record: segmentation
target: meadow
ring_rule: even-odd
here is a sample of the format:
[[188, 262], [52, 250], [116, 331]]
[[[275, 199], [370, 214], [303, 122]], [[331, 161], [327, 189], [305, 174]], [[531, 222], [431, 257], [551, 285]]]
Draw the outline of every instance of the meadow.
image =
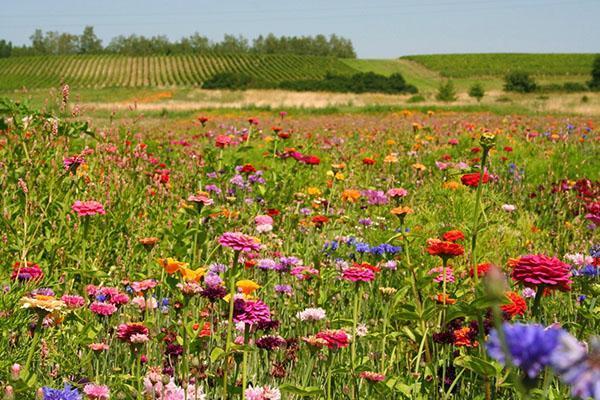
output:
[[[0, 394], [6, 399], [149, 399], [174, 400], [243, 398], [251, 400], [284, 399], [600, 399], [599, 327], [600, 201], [598, 119], [584, 115], [516, 112], [512, 110], [376, 107], [358, 109], [250, 108], [139, 110], [134, 107], [95, 109], [79, 104], [82, 94], [65, 86], [51, 98], [30, 103], [4, 99], [0, 104], [0, 257], [4, 266], [0, 275]], [[118, 99], [129, 100], [130, 91], [110, 92]], [[157, 91], [143, 94], [153, 102]]]

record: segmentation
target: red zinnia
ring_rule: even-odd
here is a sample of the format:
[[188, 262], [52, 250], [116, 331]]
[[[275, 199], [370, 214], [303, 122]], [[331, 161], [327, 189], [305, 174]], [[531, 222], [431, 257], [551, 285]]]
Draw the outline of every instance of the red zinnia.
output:
[[302, 162], [309, 165], [318, 165], [320, 164], [320, 160], [318, 157], [310, 155], [307, 155], [302, 158]]
[[[471, 187], [478, 187], [481, 174], [479, 173], [468, 173], [470, 174], [466, 174], [461, 177], [461, 182], [465, 185]], [[483, 175], [483, 178], [482, 183], [487, 183], [490, 179], [489, 175], [486, 171]]]
[[117, 337], [121, 340], [125, 342], [134, 343], [138, 343], [140, 338], [144, 337], [148, 338], [149, 334], [149, 329], [140, 323], [129, 323], [119, 325], [117, 329]]
[[37, 280], [42, 279], [44, 274], [39, 265], [28, 261], [24, 266], [20, 262], [16, 262], [13, 266], [11, 277], [12, 280], [26, 281], [33, 280]]
[[367, 158], [369, 157], [362, 159], [362, 163], [365, 165], [373, 165], [375, 164], [375, 160], [371, 158]]
[[461, 231], [457, 230], [451, 230], [445, 233], [444, 232], [443, 238], [445, 241], [456, 242], [465, 238], [464, 234]]
[[318, 216], [314, 216], [311, 221], [314, 224], [318, 227], [322, 227], [323, 225], [329, 221], [329, 218], [325, 216], [321, 215], [316, 215]]
[[349, 344], [349, 338], [347, 333], [344, 330], [340, 329], [338, 330], [327, 330], [320, 332], [316, 334], [316, 338], [324, 340], [326, 342], [326, 346], [330, 349], [335, 349], [347, 347]]
[[[477, 265], [477, 274], [479, 278], [486, 276], [491, 269], [496, 267], [492, 264], [490, 263], [482, 263]], [[471, 267], [469, 274], [473, 278], [475, 274], [475, 268]]]
[[543, 286], [549, 289], [558, 289], [562, 291], [569, 291], [572, 281], [570, 280], [571, 274], [570, 270], [571, 268], [568, 264], [564, 263], [555, 257], [550, 257], [540, 254], [535, 255], [527, 255], [509, 261], [509, 265], [513, 268], [511, 276], [515, 281], [523, 283], [525, 286], [535, 288], [539, 286]]
[[257, 171], [255, 167], [250, 164], [245, 164], [240, 170], [240, 172], [245, 173], [253, 173]]
[[464, 249], [462, 245], [448, 241], [444, 241], [437, 239], [427, 239], [427, 250], [430, 255], [435, 255], [439, 256], [443, 258], [449, 258], [457, 256], [464, 254]]

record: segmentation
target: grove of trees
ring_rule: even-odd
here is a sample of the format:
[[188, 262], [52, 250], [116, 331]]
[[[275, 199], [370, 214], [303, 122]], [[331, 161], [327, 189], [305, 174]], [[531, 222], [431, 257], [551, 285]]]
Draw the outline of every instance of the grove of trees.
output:
[[251, 41], [241, 36], [227, 35], [220, 41], [213, 41], [197, 32], [174, 42], [164, 35], [146, 37], [141, 35], [115, 36], [105, 47], [95, 33], [93, 26], [86, 26], [81, 35], [54, 31], [45, 32], [38, 28], [30, 37], [31, 45], [14, 46], [9, 42], [0, 39], [0, 57], [36, 55], [95, 54], [106, 53], [134, 55], [206, 54], [211, 53], [227, 54], [232, 53], [285, 54], [328, 56], [346, 58], [357, 58], [351, 40], [333, 34], [328, 37], [324, 35], [308, 36], [276, 36], [272, 34], [258, 37]]

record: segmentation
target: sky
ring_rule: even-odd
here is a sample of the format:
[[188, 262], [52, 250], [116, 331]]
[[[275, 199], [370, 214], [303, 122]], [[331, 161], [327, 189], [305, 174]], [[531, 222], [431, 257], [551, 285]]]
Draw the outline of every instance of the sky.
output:
[[92, 25], [105, 46], [115, 36], [122, 34], [165, 35], [174, 40], [197, 32], [214, 40], [221, 40], [224, 34], [242, 35], [251, 39], [261, 34], [296, 35], [337, 34], [351, 39], [360, 58], [392, 58], [404, 55], [417, 54], [493, 52], [600, 52], [600, 0], [311, 0], [293, 1], [277, 0], [52, 0], [0, 0], [0, 39], [7, 39], [18, 45], [29, 44], [29, 37], [36, 28], [48, 31], [80, 33], [86, 25]]

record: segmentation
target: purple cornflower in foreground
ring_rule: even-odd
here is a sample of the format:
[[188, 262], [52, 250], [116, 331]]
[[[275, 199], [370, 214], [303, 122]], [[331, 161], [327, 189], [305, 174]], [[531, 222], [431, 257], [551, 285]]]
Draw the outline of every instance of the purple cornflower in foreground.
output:
[[71, 388], [71, 386], [65, 383], [64, 389], [55, 389], [47, 387], [42, 387], [43, 396], [43, 400], [81, 400], [81, 396], [76, 388]]
[[562, 381], [571, 386], [571, 395], [585, 399], [591, 398], [596, 400], [600, 400], [600, 340], [596, 338], [592, 340], [591, 349], [588, 354], [585, 347], [575, 337], [564, 331], [559, 338], [559, 343], [556, 349], [552, 355], [552, 366]]
[[[545, 366], [549, 365], [554, 351], [559, 343], [559, 337], [564, 331], [560, 329], [552, 328], [547, 329], [538, 324], [524, 324], [520, 323], [512, 324], [504, 323], [503, 328], [506, 340], [506, 344], [509, 352], [512, 364], [520, 368], [526, 373], [529, 378], [535, 378]], [[503, 364], [507, 362], [503, 351], [497, 330], [493, 329], [486, 344], [488, 355]]]

